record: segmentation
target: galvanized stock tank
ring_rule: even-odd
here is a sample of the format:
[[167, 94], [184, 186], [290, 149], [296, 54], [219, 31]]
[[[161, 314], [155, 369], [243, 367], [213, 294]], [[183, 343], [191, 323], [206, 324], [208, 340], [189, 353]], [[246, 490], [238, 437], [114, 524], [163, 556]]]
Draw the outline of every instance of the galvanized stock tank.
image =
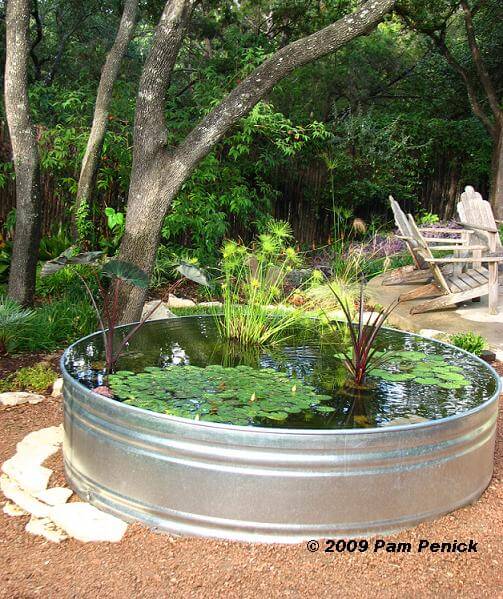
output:
[[177, 534], [261, 542], [293, 542], [328, 537], [380, 534], [413, 525], [451, 511], [476, 500], [488, 485], [492, 474], [498, 398], [501, 388], [499, 376], [495, 395], [477, 408], [461, 414], [417, 424], [366, 429], [317, 430], [246, 427], [191, 420], [150, 412], [115, 401], [92, 392], [70, 376], [65, 367], [65, 354], [61, 362], [64, 379], [64, 462], [68, 480], [77, 493], [97, 507], [129, 521], [139, 520], [152, 527]]

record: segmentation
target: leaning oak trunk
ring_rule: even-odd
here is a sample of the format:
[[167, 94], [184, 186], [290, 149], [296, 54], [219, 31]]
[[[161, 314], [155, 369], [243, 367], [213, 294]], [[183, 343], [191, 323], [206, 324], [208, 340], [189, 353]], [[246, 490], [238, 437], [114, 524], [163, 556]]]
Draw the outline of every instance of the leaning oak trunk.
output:
[[10, 297], [24, 305], [32, 305], [34, 296], [36, 272], [40, 238], [41, 210], [41, 202], [37, 140], [30, 113], [28, 93], [27, 67], [30, 48], [29, 34], [30, 0], [8, 0], [6, 16], [6, 33], [5, 90], [5, 110], [11, 140], [16, 183], [16, 222], [14, 244], [10, 271], [8, 292]]
[[[244, 116], [281, 80], [297, 68], [336, 50], [355, 38], [371, 31], [394, 5], [396, 0], [371, 0], [361, 5], [355, 12], [308, 36], [283, 47], [259, 66], [248, 76], [190, 132], [184, 141], [175, 149], [166, 148], [166, 127], [164, 109], [171, 74], [181, 42], [186, 31], [195, 0], [170, 0], [166, 4], [154, 37], [153, 44], [142, 74], [136, 106], [131, 183], [128, 199], [125, 234], [120, 247], [120, 258], [132, 262], [150, 274], [153, 268], [164, 217], [179, 189], [200, 161], [225, 134]], [[139, 319], [145, 297], [141, 290], [127, 289], [123, 296], [121, 322], [129, 322]]]
[[77, 192], [75, 214], [75, 218], [77, 225], [77, 232], [82, 241], [86, 241], [85, 226], [79, 226], [79, 222], [86, 223], [87, 211], [94, 189], [101, 156], [114, 84], [117, 78], [122, 61], [134, 31], [138, 4], [138, 0], [125, 0], [122, 17], [113, 46], [109, 52], [102, 70], [95, 106], [92, 125], [85, 153], [82, 162]]
[[490, 200], [496, 219], [503, 220], [503, 123], [498, 128], [493, 140], [493, 148], [491, 170], [491, 183]]

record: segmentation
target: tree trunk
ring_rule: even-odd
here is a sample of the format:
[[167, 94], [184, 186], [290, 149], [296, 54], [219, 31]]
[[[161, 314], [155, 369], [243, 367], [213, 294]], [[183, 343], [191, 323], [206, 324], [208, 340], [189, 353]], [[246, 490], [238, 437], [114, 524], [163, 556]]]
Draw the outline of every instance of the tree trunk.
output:
[[490, 199], [494, 214], [496, 219], [503, 220], [503, 125], [500, 125], [497, 129], [496, 134], [493, 140], [493, 145], [491, 169], [491, 176]]
[[112, 97], [113, 87], [118, 75], [123, 58], [133, 35], [136, 19], [138, 4], [138, 0], [125, 0], [120, 23], [114, 43], [108, 54], [102, 71], [97, 94], [92, 125], [85, 153], [82, 162], [77, 192], [75, 215], [79, 239], [85, 242], [85, 226], [78, 227], [79, 223], [85, 222], [87, 215], [87, 209], [92, 198], [100, 162], [103, 144], [106, 131], [110, 104]]
[[8, 292], [10, 297], [26, 306], [33, 304], [40, 237], [41, 211], [41, 201], [37, 139], [30, 112], [28, 93], [27, 67], [30, 48], [29, 34], [30, 0], [8, 0], [6, 15], [6, 33], [5, 90], [5, 110], [11, 140], [16, 183], [16, 223], [13, 252], [11, 261]]
[[[184, 141], [175, 149], [166, 149], [165, 97], [171, 74], [190, 16], [195, 0], [171, 0], [167, 2], [155, 34], [151, 51], [145, 65], [140, 84], [136, 108], [131, 184], [128, 199], [125, 234], [120, 247], [120, 259], [132, 262], [150, 274], [154, 264], [164, 218], [173, 199], [198, 163], [227, 132], [244, 116], [281, 80], [297, 68], [334, 51], [353, 39], [372, 30], [394, 5], [396, 0], [371, 0], [360, 5], [358, 10], [317, 32], [283, 47], [259, 66], [249, 75], [191, 131]], [[145, 294], [142, 290], [126, 288], [122, 298], [121, 322], [136, 321], [141, 314]]]

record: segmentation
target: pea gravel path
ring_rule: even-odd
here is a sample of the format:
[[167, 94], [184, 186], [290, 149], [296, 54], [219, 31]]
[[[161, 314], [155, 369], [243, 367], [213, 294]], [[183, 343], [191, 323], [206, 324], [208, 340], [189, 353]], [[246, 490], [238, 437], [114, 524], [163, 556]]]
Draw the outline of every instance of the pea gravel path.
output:
[[[139, 525], [131, 526], [120, 544], [84, 544], [71, 539], [58, 545], [30, 535], [24, 531], [27, 517], [12, 518], [0, 513], [0, 597], [10, 599], [40, 597], [47, 598], [118, 598], [209, 597], [213, 598], [312, 597], [447, 597], [503, 597], [503, 415], [500, 415], [494, 479], [481, 499], [472, 506], [387, 539], [410, 542], [416, 547], [419, 540], [442, 541], [474, 539], [478, 544], [478, 552], [469, 554], [412, 553], [408, 554], [376, 553], [337, 554], [309, 553], [304, 545], [286, 546], [252, 545], [187, 538], [176, 538], [151, 532]], [[62, 422], [61, 404], [59, 400], [50, 399], [43, 403], [0, 409], [0, 463], [14, 453], [16, 443], [31, 431]], [[59, 469], [54, 478], [61, 479], [61, 458], [50, 463]]]

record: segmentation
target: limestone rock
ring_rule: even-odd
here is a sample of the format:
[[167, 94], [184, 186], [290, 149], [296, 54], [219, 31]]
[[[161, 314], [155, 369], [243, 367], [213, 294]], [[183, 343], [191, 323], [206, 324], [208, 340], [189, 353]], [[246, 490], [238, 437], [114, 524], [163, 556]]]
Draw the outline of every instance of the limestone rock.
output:
[[24, 529], [31, 534], [45, 537], [47, 540], [58, 543], [68, 538], [68, 536], [62, 529], [57, 526], [48, 518], [37, 518], [32, 516]]
[[31, 432], [16, 445], [17, 452], [21, 453], [26, 447], [31, 446], [50, 445], [58, 448], [63, 443], [64, 432], [63, 425], [53, 426]]
[[0, 404], [7, 406], [14, 406], [27, 403], [34, 404], [42, 402], [44, 400], [44, 396], [38, 394], [26, 392], [7, 392], [3, 393], [0, 393]]
[[442, 331], [433, 329], [421, 329], [419, 332], [420, 335], [426, 337], [426, 338], [435, 339], [443, 341], [449, 341], [449, 335], [446, 333]]
[[62, 395], [63, 387], [63, 378], [59, 378], [53, 383], [51, 396], [54, 397], [59, 397]]
[[80, 502], [76, 502], [57, 506], [50, 508], [49, 518], [59, 527], [63, 529], [68, 535], [77, 539], [83, 542], [97, 541], [119, 542], [125, 533], [127, 528], [127, 523], [113, 516], [99, 510], [90, 504]]
[[5, 497], [13, 502], [23, 510], [39, 518], [48, 517], [49, 513], [52, 508], [38, 500], [22, 489], [12, 480], [6, 475], [6, 474], [0, 475], [0, 488]]
[[27, 515], [27, 512], [22, 509], [17, 505], [8, 501], [3, 507], [3, 512], [8, 515], [14, 517]]
[[194, 301], [190, 299], [186, 298], [180, 298], [172, 294], [169, 294], [168, 299], [167, 306], [170, 308], [177, 308], [192, 307], [196, 305]]
[[57, 427], [53, 426], [30, 433], [21, 441], [17, 444], [16, 448], [19, 459], [37, 464], [41, 464], [50, 456], [58, 451], [63, 441], [64, 431], [62, 425]]
[[222, 302], [216, 301], [209, 301], [205, 302], [201, 302], [197, 304], [198, 306], [205, 307], [214, 307], [214, 308], [223, 306]]
[[36, 498], [45, 503], [52, 506], [61, 505], [66, 503], [73, 493], [71, 489], [64, 487], [53, 487], [42, 491], [36, 494]]
[[20, 487], [32, 495], [46, 489], [53, 470], [38, 465], [37, 462], [20, 454], [14, 456], [2, 464], [1, 470], [6, 474]]
[[164, 302], [160, 304], [159, 303], [157, 300], [147, 302], [144, 306], [142, 313], [142, 318], [148, 313], [158, 304], [159, 305], [153, 313], [149, 316], [148, 321], [174, 317], [175, 315], [168, 309], [168, 305]]

